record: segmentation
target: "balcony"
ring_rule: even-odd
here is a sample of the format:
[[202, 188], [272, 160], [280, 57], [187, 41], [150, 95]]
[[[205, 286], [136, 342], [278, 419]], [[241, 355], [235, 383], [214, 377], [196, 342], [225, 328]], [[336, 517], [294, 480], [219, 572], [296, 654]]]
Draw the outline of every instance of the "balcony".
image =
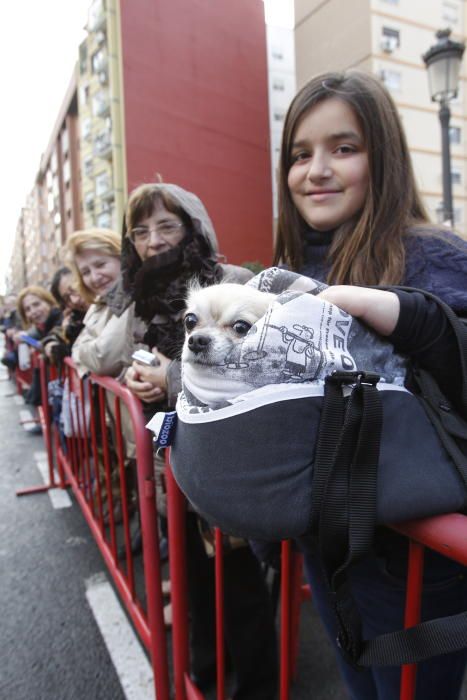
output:
[[110, 160], [112, 157], [112, 145], [110, 136], [110, 132], [101, 132], [94, 140], [93, 152], [95, 156], [101, 158]]
[[109, 96], [107, 91], [101, 90], [93, 96], [92, 101], [92, 107], [94, 116], [101, 117], [106, 117], [110, 112], [110, 103]]
[[102, 29], [105, 25], [106, 20], [104, 3], [103, 0], [94, 0], [89, 10], [88, 19], [88, 30], [91, 32], [97, 32]]

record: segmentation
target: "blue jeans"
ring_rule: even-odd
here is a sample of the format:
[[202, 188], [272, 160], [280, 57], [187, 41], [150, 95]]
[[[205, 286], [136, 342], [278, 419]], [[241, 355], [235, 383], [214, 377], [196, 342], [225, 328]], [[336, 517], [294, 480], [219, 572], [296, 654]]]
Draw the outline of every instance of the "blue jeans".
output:
[[[374, 556], [368, 557], [352, 568], [349, 575], [353, 596], [361, 615], [364, 639], [371, 639], [381, 634], [402, 629], [405, 605], [405, 579], [407, 564], [407, 547], [402, 538], [390, 533], [383, 533], [382, 545]], [[400, 700], [400, 667], [376, 667], [368, 669], [356, 670], [343, 659], [335, 643], [336, 631], [334, 616], [327, 597], [325, 585], [317, 553], [307, 546], [304, 550], [306, 574], [312, 589], [313, 601], [334, 647], [340, 672], [352, 700]], [[422, 604], [422, 621], [455, 614], [467, 610], [467, 568], [426, 549], [425, 558], [424, 589]], [[457, 700], [461, 688], [467, 656], [467, 649], [452, 654], [435, 657], [418, 664], [416, 700]], [[385, 534], [391, 545], [384, 547]]]

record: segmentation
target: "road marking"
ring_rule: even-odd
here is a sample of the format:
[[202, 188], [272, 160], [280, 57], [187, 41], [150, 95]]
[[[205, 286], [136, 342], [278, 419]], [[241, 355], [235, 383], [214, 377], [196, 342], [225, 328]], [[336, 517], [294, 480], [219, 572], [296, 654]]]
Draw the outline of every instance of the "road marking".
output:
[[151, 666], [134, 631], [129, 622], [120, 604], [114, 591], [103, 574], [85, 580], [86, 597], [97, 623], [118, 676], [124, 693], [127, 700], [154, 700], [154, 684]]
[[25, 430], [29, 430], [36, 425], [34, 417], [31, 412], [27, 409], [23, 409], [19, 411], [20, 419], [21, 423], [26, 422], [26, 423], [22, 425]]
[[24, 405], [25, 403], [23, 397], [17, 394], [13, 396], [13, 400], [15, 404], [20, 405]]
[[[65, 489], [56, 488], [48, 489], [48, 494], [52, 504], [55, 509], [67, 508], [72, 506], [72, 502], [68, 493]], [[36, 452], [34, 455], [37, 467], [45, 484], [49, 484], [50, 481], [49, 476], [49, 468], [48, 463], [46, 460], [46, 453]], [[55, 478], [58, 482], [58, 476], [55, 471]]]

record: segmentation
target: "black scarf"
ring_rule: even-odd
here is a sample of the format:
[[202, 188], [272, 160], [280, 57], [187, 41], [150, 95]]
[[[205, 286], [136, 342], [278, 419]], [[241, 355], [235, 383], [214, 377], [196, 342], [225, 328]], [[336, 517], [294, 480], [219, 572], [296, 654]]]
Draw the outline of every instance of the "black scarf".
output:
[[202, 234], [188, 232], [183, 240], [175, 247], [158, 255], [153, 256], [139, 265], [134, 274], [131, 285], [132, 296], [135, 301], [135, 315], [143, 320], [148, 326], [143, 342], [150, 347], [156, 346], [158, 350], [171, 359], [178, 357], [184, 340], [184, 330], [181, 319], [185, 306], [185, 299], [188, 282], [195, 276], [202, 285], [213, 284], [221, 279], [222, 271], [208, 242]]

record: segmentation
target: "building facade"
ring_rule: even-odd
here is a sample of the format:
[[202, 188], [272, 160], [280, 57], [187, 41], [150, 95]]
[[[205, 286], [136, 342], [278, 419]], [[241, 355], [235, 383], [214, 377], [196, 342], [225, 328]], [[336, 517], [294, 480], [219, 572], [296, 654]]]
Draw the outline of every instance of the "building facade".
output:
[[[59, 251], [72, 231], [95, 226], [120, 231], [127, 195], [139, 184], [158, 181], [159, 177], [196, 193], [205, 203], [218, 235], [220, 253], [232, 263], [255, 262], [270, 263], [272, 252], [272, 209], [266, 35], [263, 0], [215, 0], [198, 0], [195, 4], [186, 0], [92, 0], [89, 9], [86, 38], [80, 46], [76, 72], [67, 92], [39, 168], [37, 179], [39, 212], [35, 248], [46, 251], [47, 283], [61, 260]], [[34, 264], [31, 254], [26, 264]]]
[[[453, 40], [465, 41], [467, 35], [465, 0], [353, 0], [349, 3], [336, 0], [295, 0], [295, 25], [297, 88], [301, 87], [311, 76], [325, 71], [355, 68], [371, 72], [379, 76], [391, 93], [396, 103], [404, 125], [420, 190], [432, 220], [442, 222], [442, 182], [441, 133], [438, 115], [438, 105], [430, 101], [427, 72], [421, 56], [436, 41], [435, 33], [438, 29], [451, 28]], [[466, 194], [467, 162], [467, 123], [466, 58], [464, 57], [458, 97], [451, 102], [451, 149], [455, 228], [462, 234], [467, 233], [467, 198]]]

